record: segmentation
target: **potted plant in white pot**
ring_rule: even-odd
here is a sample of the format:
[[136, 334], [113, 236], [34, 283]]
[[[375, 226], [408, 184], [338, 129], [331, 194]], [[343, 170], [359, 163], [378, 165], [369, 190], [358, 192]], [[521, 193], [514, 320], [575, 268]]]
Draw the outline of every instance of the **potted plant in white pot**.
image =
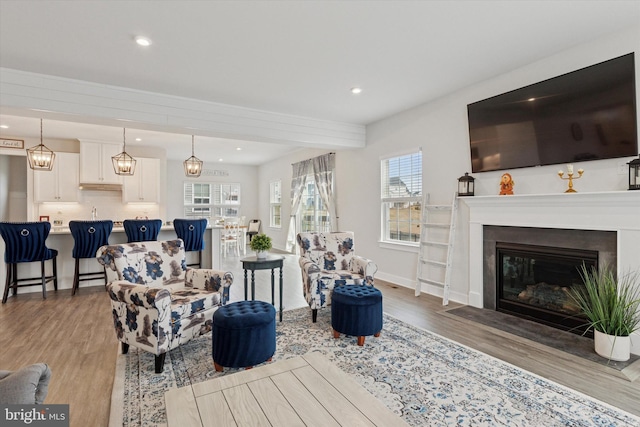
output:
[[638, 274], [627, 274], [618, 278], [616, 272], [607, 265], [598, 270], [596, 267], [587, 268], [583, 264], [581, 274], [585, 287], [572, 287], [569, 294], [575, 301], [588, 321], [588, 329], [594, 329], [594, 344], [596, 353], [611, 360], [618, 361], [627, 361], [630, 357], [630, 335], [640, 329], [640, 283], [638, 279]]
[[272, 241], [270, 237], [263, 233], [253, 236], [250, 242], [250, 248], [255, 251], [256, 251], [256, 255], [258, 259], [262, 259], [266, 258], [268, 252], [272, 247]]

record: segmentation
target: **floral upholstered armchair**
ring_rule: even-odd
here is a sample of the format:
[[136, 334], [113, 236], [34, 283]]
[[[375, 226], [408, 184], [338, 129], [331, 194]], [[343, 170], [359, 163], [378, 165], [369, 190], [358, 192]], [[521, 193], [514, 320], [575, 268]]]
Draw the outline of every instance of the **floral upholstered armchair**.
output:
[[166, 241], [151, 241], [101, 246], [96, 255], [98, 261], [107, 271], [107, 289], [111, 302], [113, 318], [117, 337], [122, 344], [122, 351], [126, 354], [130, 345], [155, 354], [155, 373], [162, 372], [166, 353], [195, 337], [211, 331], [214, 311], [229, 300], [229, 288], [233, 281], [233, 273], [207, 269], [192, 269], [186, 267], [184, 241], [178, 239]]
[[300, 249], [299, 264], [302, 272], [303, 292], [308, 303], [312, 310], [312, 319], [315, 323], [317, 319], [317, 310], [330, 304], [331, 296], [334, 286], [345, 285], [369, 285], [373, 286], [377, 265], [368, 259], [355, 255], [354, 250], [354, 232], [304, 232], [297, 235], [297, 243]]

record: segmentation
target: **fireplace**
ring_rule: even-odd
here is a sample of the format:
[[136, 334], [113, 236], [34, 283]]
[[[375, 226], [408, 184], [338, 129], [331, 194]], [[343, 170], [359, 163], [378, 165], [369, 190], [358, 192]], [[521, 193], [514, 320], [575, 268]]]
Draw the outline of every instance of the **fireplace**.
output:
[[496, 310], [581, 334], [584, 333], [586, 320], [582, 317], [580, 311], [568, 293], [571, 288], [585, 286], [580, 274], [583, 264], [589, 269], [598, 265], [598, 251], [530, 245], [515, 243], [496, 242]]
[[[474, 307], [495, 310], [497, 305], [496, 266], [496, 241], [542, 246], [581, 249], [598, 251], [599, 268], [606, 264], [617, 267], [617, 271], [640, 271], [640, 255], [637, 250], [640, 239], [640, 224], [638, 220], [640, 209], [640, 191], [599, 191], [595, 179], [593, 188], [595, 192], [540, 194], [519, 194], [511, 196], [477, 196], [459, 198], [468, 209], [469, 235], [468, 269], [461, 272], [460, 279], [464, 284], [464, 273], [468, 274], [468, 289], [459, 290], [452, 286], [449, 297], [455, 301], [466, 303]], [[632, 336], [632, 353], [640, 355], [640, 332]], [[540, 186], [552, 181], [541, 178]], [[460, 215], [467, 214], [461, 208]], [[476, 194], [480, 187], [476, 186]]]
[[567, 292], [570, 287], [584, 285], [579, 273], [582, 263], [588, 266], [616, 265], [617, 240], [615, 232], [596, 230], [579, 230], [520, 227], [484, 226], [484, 308], [496, 310], [580, 334], [585, 330], [579, 327], [586, 322], [578, 316], [578, 312]]

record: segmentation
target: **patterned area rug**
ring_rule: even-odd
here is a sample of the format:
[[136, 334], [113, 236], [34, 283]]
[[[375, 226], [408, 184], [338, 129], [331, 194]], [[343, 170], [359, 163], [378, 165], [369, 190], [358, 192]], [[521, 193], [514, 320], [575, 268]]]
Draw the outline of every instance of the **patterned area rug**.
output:
[[[312, 323], [309, 308], [286, 311], [282, 323], [277, 322], [277, 351], [273, 360], [280, 360], [311, 352], [320, 352], [400, 416], [411, 426], [485, 425], [526, 426], [640, 426], [639, 418], [494, 358], [398, 320], [385, 314], [383, 331], [379, 338], [367, 337], [364, 347], [358, 347], [353, 337], [333, 338], [330, 323], [330, 310], [319, 310], [317, 323]], [[219, 374], [214, 370], [211, 355], [211, 337], [208, 333], [168, 353], [163, 374], [154, 374], [154, 356], [131, 347], [128, 355], [119, 355], [112, 401], [111, 426], [138, 426], [165, 425], [164, 392], [171, 387], [181, 387], [238, 371], [231, 369]]]

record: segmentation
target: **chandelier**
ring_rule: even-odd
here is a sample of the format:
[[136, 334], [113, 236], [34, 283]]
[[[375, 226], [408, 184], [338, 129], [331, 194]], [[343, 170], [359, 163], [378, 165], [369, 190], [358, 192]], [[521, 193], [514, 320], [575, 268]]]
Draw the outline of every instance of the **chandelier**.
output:
[[183, 162], [185, 174], [188, 177], [199, 177], [201, 174], [203, 165], [203, 161], [194, 156], [194, 137], [192, 134], [192, 155], [187, 159]]
[[37, 170], [50, 171], [52, 170], [55, 157], [55, 153], [44, 145], [43, 142], [42, 119], [40, 119], [40, 144], [26, 150], [30, 169]]
[[117, 175], [134, 175], [136, 164], [136, 160], [126, 152], [126, 130], [127, 129], [123, 128], [123, 152], [119, 154], [112, 157], [112, 161], [114, 170]]

